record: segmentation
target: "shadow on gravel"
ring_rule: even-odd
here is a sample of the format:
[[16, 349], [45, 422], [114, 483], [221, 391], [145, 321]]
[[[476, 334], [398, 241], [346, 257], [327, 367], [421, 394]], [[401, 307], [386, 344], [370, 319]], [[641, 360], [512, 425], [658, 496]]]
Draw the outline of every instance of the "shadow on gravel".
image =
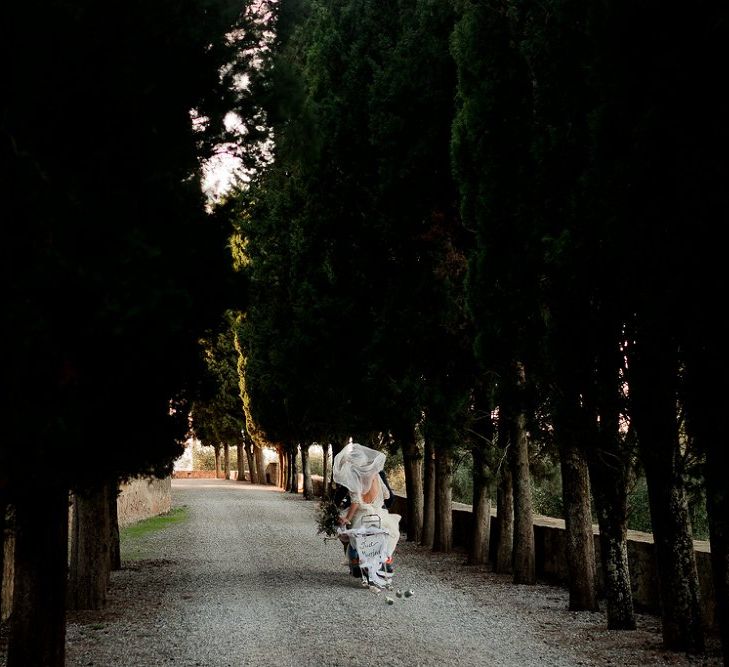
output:
[[341, 569], [329, 570], [310, 570], [274, 569], [262, 570], [256, 574], [255, 579], [271, 589], [286, 589], [306, 587], [320, 587], [324, 589], [357, 589], [362, 588], [360, 578], [351, 576], [344, 565]]

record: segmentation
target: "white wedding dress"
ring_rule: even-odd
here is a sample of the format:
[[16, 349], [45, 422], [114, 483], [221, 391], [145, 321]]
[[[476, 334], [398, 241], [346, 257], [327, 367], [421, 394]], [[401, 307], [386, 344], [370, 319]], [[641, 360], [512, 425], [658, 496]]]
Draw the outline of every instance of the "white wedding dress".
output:
[[[352, 529], [360, 528], [364, 524], [369, 525], [373, 524], [385, 530], [389, 533], [387, 541], [388, 556], [392, 556], [400, 537], [399, 524], [402, 517], [398, 514], [391, 514], [387, 509], [383, 507], [385, 498], [390, 496], [379, 475], [374, 478], [375, 492], [371, 502], [365, 502], [361, 494], [352, 492], [350, 496], [352, 502], [360, 506], [352, 518], [351, 525]], [[372, 515], [376, 515], [380, 521], [379, 525]]]
[[[349, 443], [333, 459], [333, 478], [336, 483], [345, 486], [349, 491], [351, 502], [360, 505], [351, 520], [352, 530], [362, 527], [367, 521], [368, 515], [377, 515], [379, 522], [370, 516], [375, 526], [379, 523], [381, 528], [389, 532], [387, 544], [388, 556], [392, 556], [400, 536], [399, 529], [400, 515], [389, 513], [384, 507], [385, 493], [389, 494], [379, 474], [383, 470], [386, 456], [383, 452], [355, 443]], [[366, 496], [368, 501], [363, 500]]]

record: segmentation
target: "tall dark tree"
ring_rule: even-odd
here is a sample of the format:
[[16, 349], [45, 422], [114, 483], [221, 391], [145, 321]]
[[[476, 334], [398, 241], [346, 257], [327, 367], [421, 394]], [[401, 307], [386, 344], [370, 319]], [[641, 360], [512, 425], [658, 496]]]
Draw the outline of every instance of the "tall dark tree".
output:
[[721, 332], [721, 325], [716, 322], [716, 330], [712, 333], [709, 326], [703, 327], [706, 337], [699, 341], [695, 341], [689, 357], [688, 427], [697, 447], [705, 456], [704, 466], [707, 494], [714, 592], [717, 608], [717, 614], [724, 655], [724, 663], [729, 665], [729, 529], [726, 518], [729, 514], [729, 495], [723, 473], [723, 434], [724, 426], [720, 417], [720, 395], [711, 389], [715, 376], [726, 369], [726, 356], [722, 349], [726, 339]]
[[665, 333], [653, 335], [643, 329], [640, 341], [631, 346], [629, 380], [632, 418], [636, 430], [648, 487], [652, 529], [655, 543], [661, 601], [664, 643], [670, 648], [699, 652], [704, 648], [698, 579], [685, 483], [685, 471], [682, 458], [677, 410], [677, 351], [665, 337]]
[[466, 336], [462, 308], [463, 238], [454, 204], [456, 191], [449, 170], [448, 150], [456, 72], [447, 47], [455, 16], [448, 3], [405, 1], [392, 4], [391, 16], [378, 16], [379, 9], [367, 10], [391, 32], [380, 30], [377, 63], [369, 96], [370, 130], [376, 173], [373, 228], [381, 244], [375, 278], [379, 296], [376, 327], [368, 354], [371, 393], [378, 398], [377, 412], [403, 448], [408, 499], [408, 539], [421, 540], [423, 453], [416, 443], [415, 430], [425, 404], [440, 392], [463, 391], [458, 384], [445, 380], [445, 374], [456, 369], [452, 352], [468, 347], [458, 340]]
[[[545, 317], [544, 357], [541, 373], [564, 463], [585, 456], [590, 467], [601, 534], [601, 554], [607, 591], [609, 628], [635, 628], [627, 556], [627, 485], [631, 456], [618, 429], [626, 414], [620, 399], [625, 314], [614, 270], [621, 253], [606, 201], [595, 178], [599, 153], [591, 148], [595, 138], [591, 124], [604, 92], [594, 72], [601, 45], [593, 30], [602, 30], [593, 5], [567, 0], [545, 3], [525, 3], [516, 14], [519, 26], [519, 50], [532, 72], [534, 84], [533, 155], [535, 159], [534, 202], [535, 220], [542, 246], [541, 308]], [[583, 556], [571, 561], [571, 605], [580, 598], [588, 608], [594, 605], [594, 576], [590, 573], [592, 532], [588, 514], [589, 495], [584, 474], [574, 475], [575, 467], [567, 465], [563, 471], [566, 514], [584, 517], [578, 522], [568, 520], [569, 541], [583, 545]]]
[[458, 70], [457, 111], [453, 126], [452, 143], [453, 166], [460, 193], [461, 215], [466, 227], [475, 230], [476, 243], [469, 261], [468, 304], [474, 319], [476, 353], [484, 370], [499, 378], [497, 397], [501, 418], [510, 424], [509, 435], [514, 491], [515, 522], [522, 528], [514, 532], [515, 546], [520, 556], [515, 562], [515, 581], [534, 582], [528, 458], [525, 404], [522, 398], [522, 368], [533, 353], [528, 342], [534, 338], [533, 325], [538, 309], [535, 264], [538, 256], [533, 246], [533, 215], [529, 207], [533, 169], [531, 149], [533, 102], [532, 82], [525, 61], [517, 49], [519, 33], [514, 24], [508, 2], [490, 6], [476, 2], [461, 2], [459, 20], [453, 33], [452, 50]]
[[[591, 511], [591, 494], [586, 450], [592, 431], [586, 431], [581, 399], [587, 392], [594, 353], [590, 346], [594, 341], [587, 324], [596, 301], [594, 281], [587, 267], [595, 260], [585, 239], [585, 213], [580, 207], [584, 199], [582, 183], [588, 160], [588, 116], [593, 96], [584, 74], [590, 62], [592, 45], [586, 27], [590, 5], [569, 0], [558, 0], [548, 3], [522, 3], [511, 20], [518, 31], [519, 51], [530, 71], [533, 81], [532, 155], [534, 160], [533, 203], [533, 239], [541, 241], [540, 298], [546, 331], [543, 337], [545, 358], [536, 370], [542, 390], [551, 406], [551, 418], [561, 466], [571, 609], [597, 610], [597, 584]], [[617, 350], [618, 339], [611, 342]]]
[[[15, 352], [3, 375], [11, 397], [4, 402], [5, 443], [0, 450], [1, 488], [8, 489], [18, 509], [17, 601], [9, 645], [9, 665], [62, 665], [66, 514], [69, 488], [85, 488], [97, 478], [114, 479], [137, 473], [164, 473], [178, 454], [186, 419], [183, 389], [193, 373], [195, 332], [220, 307], [211, 294], [225, 295], [224, 241], [216, 224], [207, 221], [199, 182], [198, 141], [191, 126], [190, 111], [214, 96], [228, 32], [239, 12], [226, 2], [129, 3], [118, 13], [93, 3], [50, 2], [41, 13], [21, 4], [8, 10], [3, 21], [2, 53], [9, 66], [3, 103], [1, 140], [3, 183], [15, 192], [5, 212], [10, 231], [1, 247], [9, 343]], [[21, 462], [22, 441], [44, 462], [29, 472]], [[30, 496], [28, 488], [46, 488], [48, 497]], [[37, 627], [47, 627], [44, 641], [37, 641]], [[145, 434], [130, 443], [129, 431]], [[43, 99], [54, 100], [51, 114]]]
[[672, 14], [672, 34], [691, 34], [691, 40], [675, 55], [680, 87], [679, 98], [670, 136], [678, 150], [673, 163], [660, 164], [680, 187], [665, 206], [676, 219], [680, 262], [670, 268], [683, 271], [675, 303], [680, 305], [682, 316], [678, 321], [684, 379], [680, 386], [680, 399], [686, 410], [686, 429], [692, 445], [705, 457], [704, 468], [715, 599], [725, 664], [729, 664], [729, 495], [722, 462], [726, 451], [720, 392], [716, 391], [716, 380], [727, 374], [727, 327], [717, 308], [727, 287], [721, 243], [716, 242], [716, 226], [729, 218], [724, 185], [729, 174], [726, 156], [729, 137], [724, 119], [729, 111], [726, 99], [714, 84], [727, 54], [727, 7], [703, 2], [688, 26], [677, 14]]
[[[233, 328], [234, 317], [229, 312], [220, 325], [217, 332], [209, 331], [204, 338], [200, 338], [201, 354], [206, 372], [198, 390], [197, 397], [192, 407], [191, 418], [192, 430], [203, 445], [212, 447], [214, 451], [216, 478], [230, 479], [230, 445], [238, 446], [240, 456], [246, 436], [246, 422], [243, 406], [240, 400], [240, 390], [238, 370], [238, 354], [235, 344], [235, 336]], [[240, 473], [242, 461], [239, 457], [238, 465]]]
[[[594, 180], [599, 199], [609, 217], [609, 232], [613, 239], [630, 239], [618, 247], [610, 246], [627, 339], [629, 416], [637, 437], [641, 461], [646, 472], [662, 599], [663, 636], [665, 645], [678, 650], [701, 651], [703, 642], [691, 530], [686, 504], [679, 408], [686, 406], [681, 395], [688, 346], [687, 327], [675, 314], [679, 304], [691, 302], [707, 259], [704, 233], [708, 201], [716, 202], [715, 137], [704, 134], [709, 126], [717, 128], [713, 115], [718, 110], [709, 72], [715, 61], [715, 39], [706, 39], [706, 34], [720, 34], [727, 24], [721, 9], [710, 7], [691, 15], [688, 23], [681, 11], [661, 11], [656, 3], [643, 6], [620, 3], [612, 7], [596, 6], [595, 37], [599, 47], [593, 67], [593, 78], [602, 93], [592, 117], [591, 150], [594, 156]], [[710, 164], [707, 181], [696, 176], [696, 165]], [[675, 40], [680, 34], [692, 35], [688, 40]], [[701, 108], [712, 109], [707, 117]]]
[[[410, 1], [379, 7], [355, 1], [333, 5], [316, 1], [284, 4], [281, 8], [268, 117], [276, 135], [275, 160], [248, 193], [242, 193], [237, 221], [252, 282], [263, 287], [248, 310], [240, 335], [246, 351], [246, 385], [254, 418], [275, 441], [340, 440], [343, 434], [388, 433], [402, 446], [407, 471], [409, 539], [419, 539], [422, 516], [422, 455], [415, 439], [415, 424], [421, 419], [424, 375], [429, 374], [433, 388], [437, 370], [444, 385], [455, 326], [450, 312], [460, 269], [454, 235], [453, 188], [449, 175], [447, 155], [454, 78], [447, 46], [453, 18], [448, 5]], [[436, 350], [444, 352], [437, 368], [425, 369]], [[432, 324], [418, 326], [415, 322], [433, 311]], [[409, 120], [415, 116], [421, 120], [418, 130]]]

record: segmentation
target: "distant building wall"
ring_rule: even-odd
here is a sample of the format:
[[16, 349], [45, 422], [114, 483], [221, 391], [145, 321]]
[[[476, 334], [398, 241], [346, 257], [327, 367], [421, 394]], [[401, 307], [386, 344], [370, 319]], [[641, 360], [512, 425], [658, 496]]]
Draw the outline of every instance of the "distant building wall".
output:
[[[213, 470], [201, 470], [197, 471], [175, 470], [172, 476], [173, 479], [216, 479], [216, 472]], [[238, 470], [230, 470], [230, 480], [237, 480], [238, 476]], [[220, 479], [224, 479], [224, 471], [221, 475]]]
[[174, 471], [183, 470], [187, 470], [192, 471], [194, 467], [194, 451], [200, 448], [200, 442], [190, 437], [185, 443], [185, 448], [182, 455], [174, 461]]

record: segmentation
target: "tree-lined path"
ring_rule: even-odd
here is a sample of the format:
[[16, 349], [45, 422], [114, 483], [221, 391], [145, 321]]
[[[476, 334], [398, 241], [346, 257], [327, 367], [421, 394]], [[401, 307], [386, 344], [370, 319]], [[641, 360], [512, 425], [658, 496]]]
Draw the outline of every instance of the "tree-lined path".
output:
[[[0, 244], [5, 345], [0, 451], [0, 610], [0, 645], [10, 667], [188, 664], [573, 664], [581, 661], [638, 665], [713, 660], [716, 629], [729, 667], [729, 485], [726, 478], [725, 398], [716, 379], [729, 377], [728, 330], [720, 315], [729, 285], [719, 230], [729, 225], [729, 105], [721, 93], [729, 51], [729, 3], [579, 0], [169, 0], [110, 3], [51, 1], [5, 3], [0, 48], [8, 67], [0, 116], [4, 235]], [[238, 478], [296, 491], [299, 472], [310, 499], [313, 445], [335, 455], [350, 439], [386, 452], [407, 493], [408, 538], [420, 547], [402, 546], [400, 576], [417, 594], [390, 607], [356, 586], [339, 565], [338, 547], [314, 536], [313, 505], [296, 496], [232, 483], [179, 485], [176, 502], [190, 506], [163, 532], [138, 543], [147, 560], [119, 572], [116, 494], [125, 479], [168, 475], [189, 436], [214, 450], [218, 469], [237, 459]], [[564, 520], [569, 595], [538, 585], [533, 516], [545, 512]], [[627, 529], [653, 532], [661, 621], [635, 614]], [[454, 500], [474, 506], [469, 555], [452, 555]], [[694, 536], [710, 541], [712, 597], [694, 556]], [[487, 543], [493, 507], [499, 516], [497, 544]], [[480, 569], [492, 547], [498, 577]], [[371, 634], [366, 660], [352, 655]], [[593, 521], [600, 531], [597, 568]], [[717, 624], [703, 627], [713, 607]]]
[[169, 664], [207, 667], [249, 665], [293, 666], [348, 665], [519, 665], [607, 665], [690, 664], [682, 655], [659, 652], [660, 632], [657, 619], [641, 618], [638, 633], [606, 633], [603, 615], [567, 612], [567, 591], [546, 586], [514, 587], [510, 578], [463, 566], [463, 555], [439, 555], [401, 541], [396, 579], [397, 588], [413, 588], [414, 596], [388, 607], [384, 595], [362, 590], [346, 571], [338, 543], [326, 543], [315, 534], [314, 503], [272, 488], [221, 480], [174, 480], [173, 489], [174, 506], [184, 508], [185, 519], [126, 545], [128, 559], [123, 570], [113, 574], [109, 605], [104, 611], [71, 614], [67, 639], [67, 665], [149, 667]]

